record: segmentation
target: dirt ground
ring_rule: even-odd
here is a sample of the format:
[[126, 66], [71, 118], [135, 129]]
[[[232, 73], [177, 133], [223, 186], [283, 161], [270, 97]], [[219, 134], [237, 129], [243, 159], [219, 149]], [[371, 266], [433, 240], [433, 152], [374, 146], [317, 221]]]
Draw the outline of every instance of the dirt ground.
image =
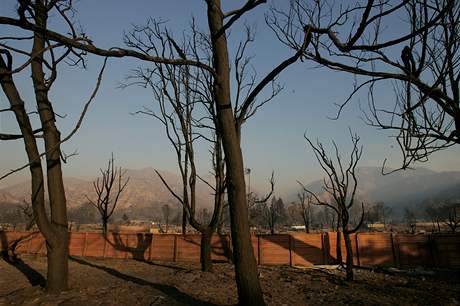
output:
[[[74, 258], [70, 260], [70, 290], [58, 296], [46, 295], [42, 287], [46, 268], [46, 257], [23, 256], [13, 264], [0, 259], [0, 305], [169, 305], [234, 305], [237, 301], [233, 267], [229, 264], [216, 264], [213, 272], [200, 272], [197, 264], [153, 262], [141, 262], [133, 260]], [[356, 281], [349, 283], [343, 282], [344, 272], [334, 267], [299, 268], [283, 266], [260, 267], [260, 276], [266, 302], [270, 305], [460, 305], [460, 277], [458, 271], [408, 271], [392, 270], [388, 271], [356, 270]]]

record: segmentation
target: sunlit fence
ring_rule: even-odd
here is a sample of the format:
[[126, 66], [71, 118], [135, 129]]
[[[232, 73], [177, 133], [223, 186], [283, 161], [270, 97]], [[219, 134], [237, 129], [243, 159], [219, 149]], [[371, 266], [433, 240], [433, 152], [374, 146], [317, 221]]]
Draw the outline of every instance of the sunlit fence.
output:
[[[428, 267], [460, 267], [460, 234], [429, 234], [414, 235], [383, 233], [358, 233], [351, 236], [354, 255], [354, 263], [359, 266], [384, 266], [407, 267], [423, 266]], [[98, 233], [70, 233], [69, 250], [71, 256], [135, 259], [143, 260], [181, 262], [199, 262], [200, 242], [200, 235], [155, 234], [143, 233], [110, 233], [105, 237]], [[291, 265], [304, 266], [330, 264], [335, 263], [336, 253], [336, 233], [317, 233], [313, 234], [299, 233], [252, 236], [252, 243], [258, 264], [265, 265]], [[20, 232], [8, 232], [0, 232], [1, 248], [4, 251], [13, 249], [18, 253], [45, 255], [46, 251], [45, 241], [40, 233]], [[226, 262], [231, 261], [231, 244], [230, 237], [215, 235], [212, 240], [212, 257], [214, 261]], [[342, 252], [345, 259], [345, 249], [342, 238]]]

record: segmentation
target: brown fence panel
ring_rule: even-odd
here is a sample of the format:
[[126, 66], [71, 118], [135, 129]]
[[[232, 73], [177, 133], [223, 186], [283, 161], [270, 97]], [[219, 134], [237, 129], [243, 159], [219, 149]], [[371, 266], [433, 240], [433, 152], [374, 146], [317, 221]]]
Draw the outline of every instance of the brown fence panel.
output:
[[5, 251], [10, 248], [14, 248], [14, 251], [18, 254], [24, 253], [28, 253], [29, 251], [28, 249], [32, 240], [37, 236], [41, 236], [39, 232], [6, 232], [0, 231], [1, 239], [0, 249]]
[[351, 242], [353, 254], [353, 264], [356, 265], [360, 265], [360, 256], [358, 246], [358, 237], [356, 233], [350, 235]]
[[[87, 233], [86, 239], [86, 243], [85, 256], [92, 257], [103, 257], [104, 255], [104, 248], [106, 243], [105, 240], [104, 235], [100, 233]], [[72, 233], [73, 237], [74, 233]]]
[[177, 236], [172, 234], [163, 234], [161, 235], [153, 235], [150, 248], [151, 248], [150, 253], [150, 260], [166, 261], [170, 261], [172, 262], [176, 261], [175, 254], [175, 240]]
[[[460, 234], [419, 235], [379, 233], [358, 233], [350, 236], [354, 255], [354, 263], [364, 266], [400, 266], [404, 267], [421, 266], [460, 267]], [[116, 258], [132, 258], [144, 260], [199, 262], [200, 248], [200, 235], [183, 235], [166, 234], [154, 235], [146, 233], [109, 233], [106, 239], [101, 233], [78, 233], [72, 232], [69, 238], [69, 255], [80, 256]], [[318, 234], [293, 233], [288, 234], [250, 236], [258, 263], [264, 265], [276, 265], [285, 264], [310, 266], [315, 264], [332, 263], [336, 256], [336, 233]], [[22, 232], [0, 232], [1, 243], [0, 248], [4, 250], [17, 242], [15, 252], [46, 255], [46, 246], [44, 238], [40, 233]], [[229, 236], [214, 235], [212, 239], [212, 259], [216, 261], [227, 261], [231, 253], [231, 245]], [[346, 254], [344, 242], [342, 238], [342, 253], [345, 261]]]
[[429, 236], [421, 234], [420, 235], [402, 234], [397, 234], [394, 238], [395, 248], [397, 251], [399, 259], [399, 265], [402, 267], [427, 266], [433, 266], [433, 259]]
[[212, 249], [211, 257], [213, 261], [222, 262], [228, 262], [231, 254], [230, 243], [229, 237], [226, 235], [217, 235], [217, 234], [212, 237], [211, 241], [211, 245]]
[[[329, 244], [329, 252], [328, 256], [330, 259], [329, 263], [332, 263], [337, 260], [337, 249], [336, 245], [337, 237], [337, 233], [335, 232], [327, 232], [326, 235], [327, 233]], [[343, 234], [341, 237], [341, 243], [342, 247], [341, 251], [342, 255], [342, 258], [345, 259], [346, 254], [344, 248]]]
[[277, 235], [263, 235], [259, 236], [259, 246], [260, 252], [259, 256], [261, 265], [278, 265], [282, 264], [289, 265], [290, 263], [290, 235], [284, 234], [279, 234]]
[[392, 238], [390, 233], [359, 233], [357, 234], [359, 253], [359, 260], [361, 266], [394, 266], [395, 262], [393, 254]]
[[177, 262], [199, 262], [200, 258], [200, 235], [191, 234], [189, 235], [177, 235]]
[[117, 233], [108, 233], [106, 237], [106, 250], [105, 257], [112, 258], [126, 258], [127, 254], [126, 248], [127, 240], [127, 234]]
[[431, 236], [433, 250], [435, 261], [436, 266], [443, 267], [460, 267], [460, 235], [456, 234], [437, 234]]
[[311, 266], [311, 265], [324, 264], [323, 239], [323, 234], [291, 233], [291, 261], [292, 265]]
[[152, 239], [152, 234], [148, 233], [126, 233], [126, 240], [124, 249], [126, 253], [126, 258], [133, 258], [139, 260], [147, 260], [149, 257], [150, 250]]
[[[337, 258], [337, 247], [336, 249], [337, 233], [335, 232], [328, 232], [329, 250], [328, 254], [327, 254], [329, 258], [329, 263], [333, 263]], [[353, 264], [355, 265], [359, 265], [359, 254], [357, 244], [357, 239], [356, 234], [351, 234], [350, 237], [352, 247], [353, 255]], [[346, 260], [346, 251], [344, 237], [342, 233], [341, 235], [341, 247], [342, 261], [345, 262]]]
[[71, 232], [73, 233], [69, 233], [69, 255], [74, 256], [84, 256], [86, 255], [85, 251], [86, 247], [86, 236], [90, 233], [79, 233]]
[[46, 244], [44, 237], [40, 234], [38, 235], [37, 235], [29, 242], [28, 249], [30, 254], [47, 255]]
[[262, 252], [260, 244], [260, 236], [252, 235], [251, 236], [251, 243], [253, 248], [254, 256], [256, 260], [257, 264], [261, 264], [261, 260]]

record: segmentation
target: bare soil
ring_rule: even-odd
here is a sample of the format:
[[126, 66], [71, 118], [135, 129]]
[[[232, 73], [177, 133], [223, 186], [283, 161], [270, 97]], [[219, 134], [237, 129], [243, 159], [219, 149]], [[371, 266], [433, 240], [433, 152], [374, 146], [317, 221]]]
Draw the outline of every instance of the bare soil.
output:
[[[46, 257], [22, 256], [13, 263], [0, 259], [0, 305], [169, 305], [235, 305], [237, 299], [233, 268], [231, 264], [215, 264], [213, 272], [200, 272], [198, 264], [152, 262], [144, 262], [129, 260], [74, 258], [70, 260], [70, 290], [60, 295], [47, 295], [43, 288], [43, 277], [46, 273]], [[271, 305], [460, 305], [460, 283], [458, 271], [401, 271], [397, 270], [381, 271], [360, 269], [356, 270], [356, 281], [349, 283], [343, 281], [345, 272], [334, 267], [299, 268], [284, 266], [262, 267], [259, 270], [266, 302]]]

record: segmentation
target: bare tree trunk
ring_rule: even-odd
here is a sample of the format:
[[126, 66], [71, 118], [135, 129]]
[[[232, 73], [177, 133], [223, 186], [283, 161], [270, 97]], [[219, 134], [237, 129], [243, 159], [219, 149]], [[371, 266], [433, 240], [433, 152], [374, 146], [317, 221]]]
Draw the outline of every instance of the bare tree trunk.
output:
[[211, 253], [212, 249], [211, 242], [212, 235], [214, 231], [211, 229], [207, 229], [201, 233], [200, 255], [201, 270], [204, 271], [208, 271], [208, 272], [212, 271], [212, 264]]
[[353, 272], [353, 252], [350, 238], [350, 234], [345, 230], [344, 231], [344, 238], [346, 250], [346, 280], [348, 281], [352, 281], [354, 277]]
[[[47, 244], [47, 257], [48, 261], [47, 274], [47, 291], [50, 293], [59, 293], [68, 289], [68, 243], [67, 239], [52, 246], [49, 244]], [[67, 238], [67, 235], [64, 237]], [[65, 236], [63, 234], [60, 235]]]
[[303, 216], [305, 228], [306, 233], [310, 233], [310, 225], [309, 216], [306, 216], [305, 213], [305, 211]]
[[108, 220], [105, 218], [103, 218], [102, 221], [102, 230], [104, 235], [106, 235], [108, 231], [108, 224], [107, 226]]
[[337, 263], [340, 265], [342, 265], [343, 261], [342, 254], [341, 242], [341, 238], [340, 223], [339, 218], [338, 218], [336, 230], [337, 231], [336, 236], [336, 251]]
[[182, 234], [184, 235], [186, 234], [187, 220], [187, 214], [186, 209], [184, 206], [182, 213]]
[[[31, 65], [32, 69], [32, 77], [40, 120], [42, 124], [46, 154], [48, 192], [50, 205], [52, 237], [46, 237], [47, 241], [48, 270], [47, 287], [48, 292], [58, 293], [68, 288], [68, 229], [66, 200], [63, 182], [60, 155], [60, 133], [55, 124], [55, 115], [51, 104], [48, 97], [48, 90], [45, 83], [45, 75], [43, 69], [43, 54], [34, 58]], [[45, 29], [47, 21], [46, 7], [42, 1], [36, 1], [36, 14], [35, 18], [38, 27]], [[34, 42], [32, 51], [35, 55], [45, 48], [45, 38], [42, 32], [34, 32]]]
[[227, 189], [230, 208], [231, 229], [235, 267], [235, 274], [240, 305], [265, 305], [258, 276], [257, 265], [254, 255], [250, 238], [248, 211], [244, 175], [243, 158], [240, 143], [239, 134], [236, 127], [231, 105], [230, 86], [230, 73], [226, 35], [223, 30], [223, 15], [220, 4], [220, 0], [207, 0], [208, 21], [212, 39], [213, 57], [213, 63], [216, 73], [214, 83], [214, 95], [217, 108], [217, 115], [222, 137], [227, 169]]

